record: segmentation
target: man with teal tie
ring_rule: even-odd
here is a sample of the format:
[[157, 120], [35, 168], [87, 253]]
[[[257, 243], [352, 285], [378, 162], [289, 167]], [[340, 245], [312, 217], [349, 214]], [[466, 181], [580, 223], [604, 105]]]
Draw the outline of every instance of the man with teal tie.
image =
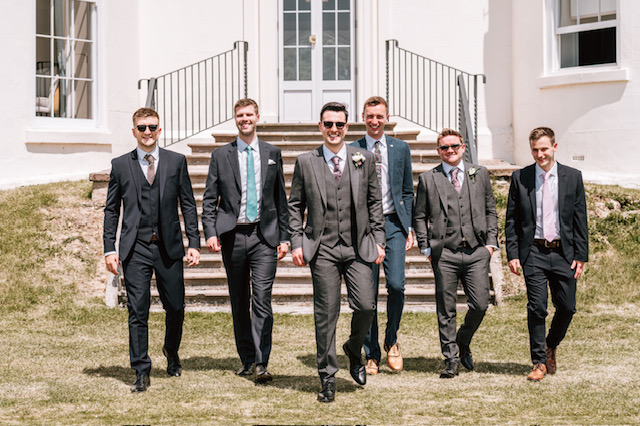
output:
[[273, 320], [271, 304], [271, 294], [277, 263], [288, 251], [289, 245], [287, 200], [286, 195], [281, 150], [257, 138], [256, 126], [260, 116], [258, 106], [252, 99], [245, 98], [237, 101], [234, 107], [236, 125], [240, 133], [235, 141], [217, 149], [212, 153], [203, 201], [202, 223], [209, 252], [221, 252], [227, 275], [236, 344], [242, 365], [236, 374], [242, 376], [253, 376], [255, 367], [255, 383], [261, 384], [271, 381], [272, 377], [267, 368], [271, 348]]

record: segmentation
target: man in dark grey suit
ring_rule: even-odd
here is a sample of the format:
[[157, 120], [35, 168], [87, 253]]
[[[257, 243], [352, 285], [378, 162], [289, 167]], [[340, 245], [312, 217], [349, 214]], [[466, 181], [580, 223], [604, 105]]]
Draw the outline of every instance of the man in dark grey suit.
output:
[[335, 396], [335, 377], [338, 367], [335, 345], [337, 320], [339, 316], [341, 295], [341, 276], [345, 280], [348, 292], [348, 302], [353, 311], [350, 337], [342, 347], [349, 358], [351, 375], [358, 384], [364, 385], [366, 381], [365, 369], [361, 359], [362, 344], [372, 321], [375, 308], [375, 296], [372, 283], [372, 262], [379, 264], [384, 260], [385, 239], [380, 190], [377, 180], [374, 157], [368, 151], [345, 145], [344, 137], [348, 127], [348, 114], [343, 104], [332, 102], [322, 106], [319, 126], [325, 142], [319, 149], [297, 156], [289, 202], [289, 226], [291, 234], [292, 258], [296, 266], [310, 265], [314, 291], [314, 315], [316, 331], [317, 361], [322, 387], [317, 399], [322, 402], [332, 402]]
[[[141, 108], [133, 114], [133, 134], [137, 141], [137, 149], [113, 160], [104, 212], [104, 247], [106, 268], [116, 276], [122, 260], [127, 296], [130, 362], [136, 373], [136, 379], [131, 388], [131, 392], [144, 392], [150, 384], [149, 377], [151, 362], [148, 352], [148, 322], [150, 302], [150, 283], [154, 270], [159, 294], [166, 313], [166, 327], [163, 351], [168, 360], [167, 373], [172, 376], [181, 376], [182, 368], [178, 354], [184, 318], [184, 298], [183, 259], [185, 252], [178, 211], [179, 202], [184, 217], [185, 231], [189, 241], [187, 257], [190, 266], [199, 264], [200, 237], [197, 224], [197, 212], [185, 156], [156, 146], [161, 132], [158, 113], [151, 108]], [[116, 253], [116, 235], [122, 207], [122, 225], [118, 253]]]
[[[531, 356], [533, 367], [527, 379], [540, 382], [547, 374], [556, 374], [556, 349], [565, 336], [575, 311], [577, 280], [583, 272], [584, 263], [588, 261], [588, 228], [585, 193], [581, 172], [575, 169], [558, 163], [554, 158], [557, 147], [553, 130], [547, 127], [540, 127], [531, 131], [529, 138], [530, 147], [535, 163], [513, 173], [508, 198], [505, 227], [507, 255], [510, 269], [514, 274], [521, 275], [518, 269], [522, 268], [527, 289], [527, 311]], [[556, 309], [548, 334], [545, 339], [545, 320], [547, 315], [548, 287], [551, 291], [553, 305]]]
[[246, 376], [253, 375], [255, 363], [255, 383], [262, 384], [273, 379], [267, 369], [272, 343], [273, 317], [271, 303], [271, 294], [277, 263], [287, 252], [289, 247], [287, 226], [288, 214], [281, 153], [280, 149], [257, 138], [256, 125], [259, 118], [258, 104], [251, 99], [239, 99], [234, 106], [235, 120], [239, 133], [237, 140], [217, 149], [212, 153], [203, 201], [202, 221], [208, 249], [212, 252], [222, 251], [223, 262], [227, 273], [236, 344], [242, 365], [236, 374]]
[[[460, 363], [469, 370], [474, 370], [470, 347], [470, 343], [484, 316], [490, 302], [490, 287], [488, 277], [490, 257], [498, 246], [497, 236], [498, 232], [495, 202], [487, 168], [462, 161], [465, 147], [459, 132], [444, 128], [437, 138], [438, 152], [443, 162], [432, 170], [421, 174], [419, 178], [415, 209], [415, 229], [420, 249], [432, 262], [436, 283], [436, 299], [441, 349], [445, 359], [445, 369], [441, 372], [440, 378], [452, 378], [457, 375]], [[456, 333], [456, 316], [457, 286], [460, 279], [467, 297], [468, 310], [464, 323]]]
[[[384, 340], [384, 348], [387, 353], [387, 365], [394, 371], [401, 371], [404, 366], [397, 339], [404, 304], [405, 268], [405, 252], [413, 246], [412, 221], [414, 199], [411, 154], [407, 143], [384, 134], [384, 129], [389, 117], [387, 103], [383, 97], [373, 96], [365, 101], [362, 117], [367, 130], [365, 137], [351, 144], [372, 152], [376, 161], [376, 172], [382, 192], [383, 213], [385, 218], [386, 254], [383, 264], [387, 290], [387, 321]], [[367, 374], [377, 374], [381, 357], [380, 346], [378, 340], [377, 310], [365, 340], [364, 345], [367, 362], [365, 367]], [[373, 265], [373, 283], [377, 301], [380, 270], [380, 265]]]

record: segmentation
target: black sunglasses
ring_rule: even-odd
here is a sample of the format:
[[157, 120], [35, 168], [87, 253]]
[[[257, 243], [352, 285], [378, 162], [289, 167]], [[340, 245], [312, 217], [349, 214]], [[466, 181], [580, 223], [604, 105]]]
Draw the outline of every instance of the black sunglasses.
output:
[[158, 128], [158, 125], [137, 125], [136, 127], [139, 132], [143, 132], [146, 130], [147, 126], [151, 132], [155, 132]]
[[323, 121], [323, 123], [322, 123], [325, 128], [330, 129], [335, 125], [337, 129], [343, 129], [346, 124], [345, 122], [337, 122], [327, 121]]
[[456, 151], [463, 145], [461, 144], [454, 144], [450, 145], [442, 145], [437, 148], [443, 151], [447, 151], [450, 147], [451, 148], [455, 151]]

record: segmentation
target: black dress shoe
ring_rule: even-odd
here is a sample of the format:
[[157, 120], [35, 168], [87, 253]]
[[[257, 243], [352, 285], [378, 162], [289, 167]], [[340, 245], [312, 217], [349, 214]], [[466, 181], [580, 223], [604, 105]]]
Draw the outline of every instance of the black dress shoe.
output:
[[182, 373], [182, 368], [181, 363], [179, 357], [177, 353], [171, 355], [167, 350], [165, 346], [162, 349], [164, 355], [167, 359], [167, 373], [171, 376], [180, 377]]
[[256, 367], [256, 372], [255, 383], [258, 384], [265, 384], [273, 380], [272, 376], [268, 371], [265, 365], [261, 364], [257, 364]]
[[343, 349], [346, 355], [348, 356], [350, 364], [350, 373], [355, 382], [361, 385], [366, 385], [366, 370], [364, 364], [362, 364], [361, 356], [356, 354], [352, 353], [348, 346], [348, 342], [344, 342]]
[[253, 375], [254, 370], [254, 366], [253, 363], [245, 363], [247, 364], [243, 364], [241, 368], [237, 370], [235, 374], [241, 376], [248, 376]]
[[329, 402], [333, 402], [335, 398], [335, 382], [332, 380], [328, 380], [322, 384], [322, 391], [319, 393], [317, 398], [319, 402], [323, 402], [327, 403]]
[[473, 360], [471, 352], [469, 345], [466, 345], [458, 343], [459, 348], [459, 352], [460, 362], [467, 370], [472, 371], [474, 368]]
[[151, 386], [150, 385], [150, 381], [149, 374], [147, 373], [137, 373], [135, 382], [132, 384], [131, 389], [132, 392], [143, 392], [147, 390], [147, 387]]
[[446, 360], [445, 363], [445, 369], [441, 372], [440, 377], [441, 378], [453, 378], [457, 375], [458, 375], [459, 366], [460, 362], [459, 361], [451, 360]]

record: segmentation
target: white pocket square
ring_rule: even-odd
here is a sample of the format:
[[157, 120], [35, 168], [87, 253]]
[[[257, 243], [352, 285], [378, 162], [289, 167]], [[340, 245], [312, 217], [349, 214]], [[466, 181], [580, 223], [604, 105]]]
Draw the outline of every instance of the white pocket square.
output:
[[277, 163], [272, 159], [268, 159], [268, 165], [274, 165]]

